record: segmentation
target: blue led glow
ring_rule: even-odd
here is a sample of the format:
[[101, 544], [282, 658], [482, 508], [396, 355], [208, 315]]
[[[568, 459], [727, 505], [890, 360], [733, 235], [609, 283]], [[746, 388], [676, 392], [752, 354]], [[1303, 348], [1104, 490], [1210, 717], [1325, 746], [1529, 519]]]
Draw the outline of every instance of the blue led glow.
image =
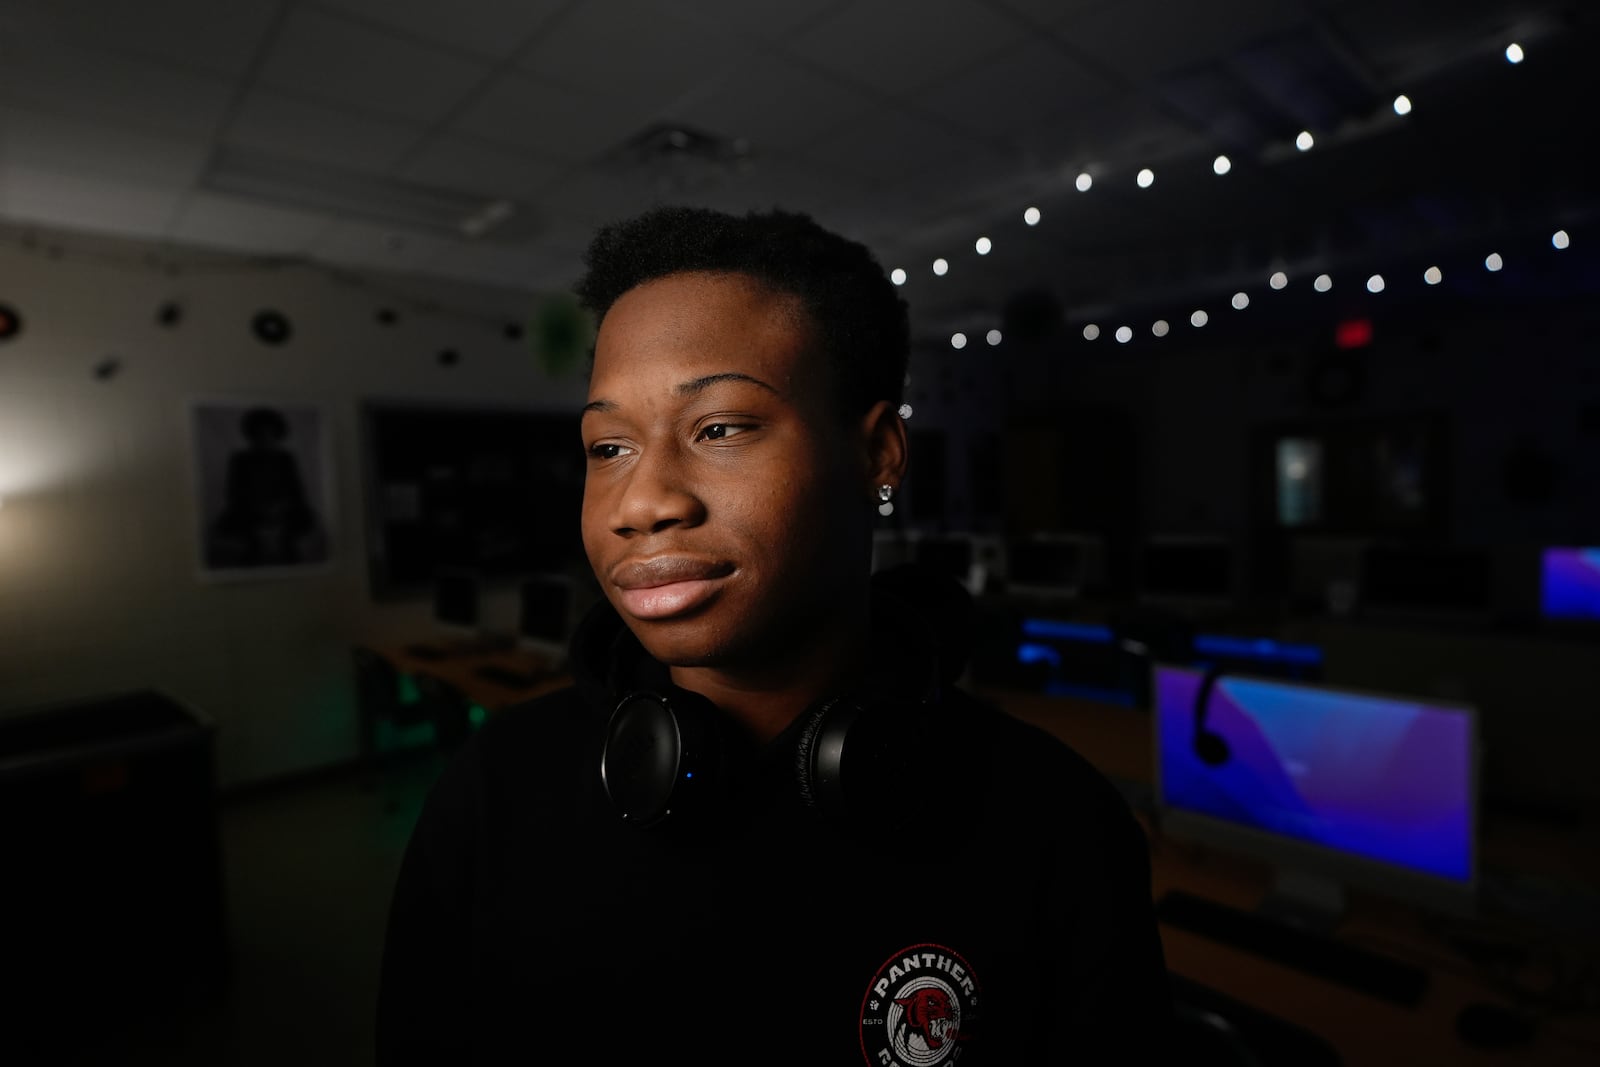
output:
[[1029, 643], [1022, 643], [1017, 650], [1017, 662], [1025, 664], [1042, 662], [1060, 666], [1060, 654], [1054, 649], [1045, 645]]
[[1053, 638], [1093, 643], [1110, 644], [1113, 640], [1112, 630], [1104, 625], [1045, 619], [1025, 619], [1022, 624], [1022, 632], [1025, 636], [1037, 638]]
[[686, 772], [685, 777], [687, 779], [693, 779], [693, 772]]
[[1323, 662], [1322, 650], [1316, 646], [1281, 643], [1267, 638], [1251, 638], [1222, 635], [1196, 634], [1193, 643], [1196, 653], [1206, 655], [1305, 665], [1317, 665]]

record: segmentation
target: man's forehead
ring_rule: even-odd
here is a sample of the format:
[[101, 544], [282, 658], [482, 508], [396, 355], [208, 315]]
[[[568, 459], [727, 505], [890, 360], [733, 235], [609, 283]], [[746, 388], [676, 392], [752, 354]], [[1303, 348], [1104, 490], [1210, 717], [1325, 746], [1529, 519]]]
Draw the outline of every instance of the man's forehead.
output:
[[678, 374], [686, 380], [706, 375], [741, 373], [769, 381], [809, 376], [821, 361], [810, 358], [813, 340], [809, 321], [798, 298], [741, 275], [671, 275], [636, 287], [617, 301], [602, 322], [596, 345], [592, 380], [651, 373]]
[[601, 323], [601, 329], [620, 318], [631, 324], [643, 321], [664, 330], [688, 330], [730, 317], [766, 316], [790, 329], [810, 330], [811, 321], [801, 296], [755, 276], [739, 272], [690, 271], [674, 273], [645, 281], [620, 295]]

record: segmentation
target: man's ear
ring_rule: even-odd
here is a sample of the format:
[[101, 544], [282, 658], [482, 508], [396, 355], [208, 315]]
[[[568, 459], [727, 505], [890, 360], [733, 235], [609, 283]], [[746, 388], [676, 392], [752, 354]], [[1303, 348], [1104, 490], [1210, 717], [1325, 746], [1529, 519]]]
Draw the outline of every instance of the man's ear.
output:
[[898, 491], [904, 478], [908, 461], [908, 443], [904, 422], [895, 403], [884, 399], [876, 403], [868, 411], [859, 424], [867, 475], [869, 480], [868, 491], [875, 496], [879, 486], [888, 485]]

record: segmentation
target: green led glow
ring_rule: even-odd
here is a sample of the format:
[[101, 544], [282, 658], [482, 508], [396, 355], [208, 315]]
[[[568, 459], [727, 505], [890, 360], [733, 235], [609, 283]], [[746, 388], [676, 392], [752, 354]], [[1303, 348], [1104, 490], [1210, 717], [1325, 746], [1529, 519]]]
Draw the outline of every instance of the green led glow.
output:
[[470, 709], [468, 715], [469, 721], [474, 727], [481, 726], [488, 717], [487, 711], [481, 706], [473, 705]]
[[400, 726], [383, 719], [376, 724], [374, 739], [375, 748], [379, 752], [386, 752], [430, 748], [435, 744], [435, 728], [431, 722], [423, 722]]
[[414, 677], [408, 674], [401, 674], [399, 680], [399, 698], [401, 703], [408, 705], [418, 703], [421, 697]]

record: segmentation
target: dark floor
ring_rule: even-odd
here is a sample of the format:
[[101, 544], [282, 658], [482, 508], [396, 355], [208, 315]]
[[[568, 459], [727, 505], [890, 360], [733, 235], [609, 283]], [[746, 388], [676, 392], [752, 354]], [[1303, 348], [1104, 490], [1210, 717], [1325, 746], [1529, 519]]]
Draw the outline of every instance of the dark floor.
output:
[[384, 927], [390, 894], [408, 836], [428, 789], [442, 765], [439, 756], [425, 752], [389, 766], [377, 779], [348, 774], [222, 802], [220, 815], [231, 962], [229, 980], [131, 1024], [92, 1036], [90, 1050], [49, 1062], [98, 1067], [323, 1067], [362, 1067], [373, 1062], [373, 1022]]

